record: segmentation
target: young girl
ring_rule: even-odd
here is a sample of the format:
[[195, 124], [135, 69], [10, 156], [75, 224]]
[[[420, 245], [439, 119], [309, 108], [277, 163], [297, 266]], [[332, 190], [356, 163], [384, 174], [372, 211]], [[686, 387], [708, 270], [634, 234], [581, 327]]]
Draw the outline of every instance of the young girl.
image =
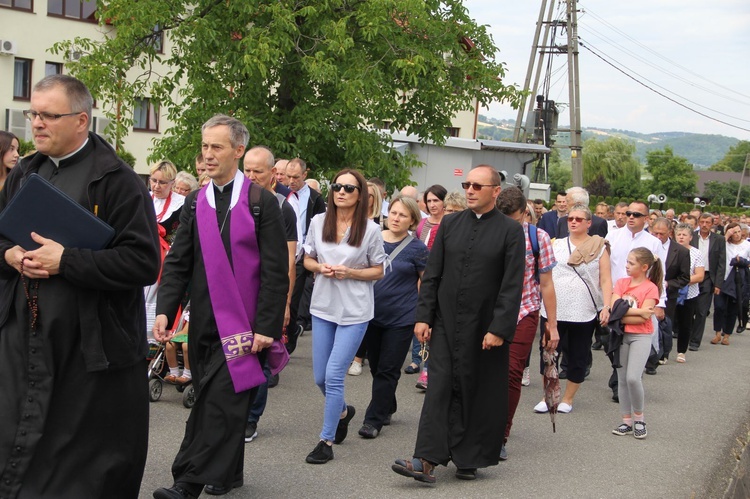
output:
[[633, 433], [636, 439], [644, 439], [647, 435], [643, 412], [644, 402], [644, 393], [641, 377], [651, 349], [651, 335], [655, 329], [651, 318], [654, 312], [654, 308], [660, 297], [663, 277], [662, 267], [658, 258], [649, 250], [643, 247], [632, 249], [627, 258], [626, 271], [629, 277], [621, 278], [616, 282], [612, 296], [612, 303], [621, 298], [630, 303], [630, 308], [622, 320], [625, 332], [620, 350], [620, 361], [621, 367], [617, 368], [619, 386], [618, 391], [620, 408], [623, 423], [612, 431], [616, 435], [625, 435]]

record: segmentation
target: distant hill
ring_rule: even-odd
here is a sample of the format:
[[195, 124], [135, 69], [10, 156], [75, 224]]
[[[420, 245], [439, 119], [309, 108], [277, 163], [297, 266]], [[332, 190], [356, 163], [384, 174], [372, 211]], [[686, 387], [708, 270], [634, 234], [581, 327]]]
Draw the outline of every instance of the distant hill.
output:
[[[626, 130], [589, 127], [584, 127], [582, 135], [583, 140], [593, 137], [604, 138], [611, 136], [620, 137], [635, 143], [637, 154], [641, 161], [645, 162], [646, 154], [649, 150], [660, 149], [667, 145], [671, 146], [675, 154], [686, 158], [693, 164], [695, 169], [700, 170], [706, 169], [722, 158], [727, 152], [730, 146], [736, 145], [740, 140], [720, 135], [700, 134], [681, 132], [664, 132], [645, 134]], [[515, 123], [513, 119], [501, 120], [479, 115], [478, 132], [479, 138], [485, 138], [495, 140], [511, 140]], [[569, 144], [569, 134], [560, 134], [557, 138], [557, 144]]]

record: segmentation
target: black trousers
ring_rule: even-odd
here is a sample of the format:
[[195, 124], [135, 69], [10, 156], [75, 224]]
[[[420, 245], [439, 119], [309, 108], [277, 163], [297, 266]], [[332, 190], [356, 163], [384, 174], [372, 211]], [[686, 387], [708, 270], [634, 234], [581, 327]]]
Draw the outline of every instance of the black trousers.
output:
[[371, 400], [366, 412], [364, 422], [370, 424], [380, 431], [386, 418], [397, 411], [396, 391], [405, 357], [409, 351], [414, 329], [413, 325], [391, 328], [376, 326], [371, 322], [368, 327], [364, 341], [367, 347], [367, 355], [373, 379]]
[[678, 305], [675, 312], [677, 321], [679, 322], [677, 352], [680, 353], [686, 353], [688, 349], [693, 329], [693, 323], [696, 309], [698, 305], [699, 296], [693, 298], [685, 301], [683, 305]]
[[714, 299], [714, 285], [710, 278], [706, 278], [701, 284], [700, 293], [697, 299], [695, 312], [690, 340], [690, 345], [698, 348], [701, 344], [704, 333], [705, 325], [711, 304]]

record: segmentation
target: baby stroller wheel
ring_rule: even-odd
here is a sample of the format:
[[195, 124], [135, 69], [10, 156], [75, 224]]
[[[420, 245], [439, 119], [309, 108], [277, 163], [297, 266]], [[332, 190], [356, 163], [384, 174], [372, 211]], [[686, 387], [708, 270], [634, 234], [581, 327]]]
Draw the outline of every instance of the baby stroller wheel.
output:
[[155, 402], [159, 400], [162, 394], [162, 388], [163, 388], [161, 380], [157, 379], [152, 379], [149, 383], [149, 399], [151, 402]]
[[182, 388], [184, 389], [183, 398], [183, 405], [187, 408], [192, 408], [195, 403], [195, 390], [192, 384]]

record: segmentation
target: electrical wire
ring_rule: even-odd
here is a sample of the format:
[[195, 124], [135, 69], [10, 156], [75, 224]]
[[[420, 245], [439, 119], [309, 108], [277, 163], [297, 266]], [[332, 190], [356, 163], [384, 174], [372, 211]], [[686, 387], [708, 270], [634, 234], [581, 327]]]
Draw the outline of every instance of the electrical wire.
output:
[[666, 69], [664, 66], [650, 61], [638, 54], [626, 48], [604, 34], [598, 31], [587, 24], [579, 22], [579, 28], [583, 27], [585, 31], [591, 31], [597, 37], [608, 43], [615, 48], [629, 55], [635, 59], [651, 67], [688, 85], [721, 98], [731, 101], [732, 103], [750, 106], [750, 102], [745, 102], [738, 99], [736, 95], [730, 96], [717, 92], [713, 89], [695, 83], [686, 78]]
[[660, 59], [679, 68], [688, 73], [693, 75], [702, 80], [733, 93], [750, 99], [750, 95], [743, 94], [735, 90], [713, 81], [706, 78], [702, 75], [666, 57], [640, 42], [607, 21], [589, 8], [585, 6], [585, 13], [592, 16], [595, 19], [647, 51], [651, 53]]
[[579, 39], [579, 45], [587, 50], [607, 64], [642, 86], [676, 104], [694, 113], [702, 116], [710, 120], [744, 131], [750, 132], [750, 128], [744, 128], [713, 117], [702, 112], [692, 108], [653, 88], [639, 80], [611, 62], [588, 46], [586, 45], [584, 41]]

